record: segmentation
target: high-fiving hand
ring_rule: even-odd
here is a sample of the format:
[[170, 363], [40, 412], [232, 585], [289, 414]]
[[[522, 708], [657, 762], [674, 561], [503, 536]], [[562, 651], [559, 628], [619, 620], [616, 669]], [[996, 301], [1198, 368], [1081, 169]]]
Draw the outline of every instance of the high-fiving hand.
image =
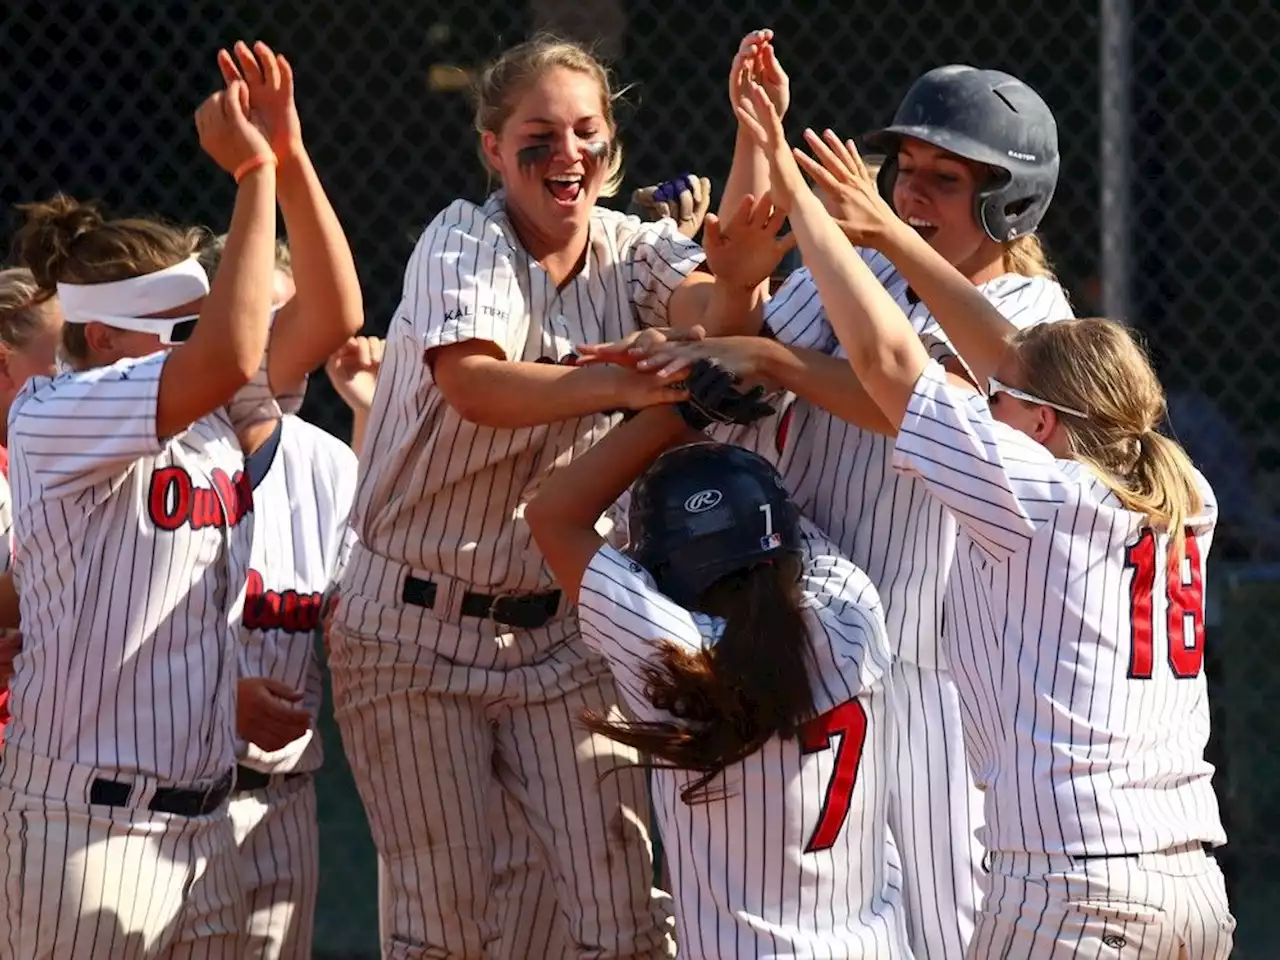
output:
[[294, 98], [294, 84], [292, 68], [284, 56], [274, 53], [266, 43], [258, 42], [251, 48], [241, 40], [234, 45], [234, 55], [223, 48], [217, 55], [218, 67], [228, 87], [240, 82], [247, 88], [251, 118], [267, 139], [278, 160], [283, 163], [303, 150], [301, 127]]
[[899, 222], [896, 213], [880, 194], [876, 181], [851, 140], [843, 141], [828, 128], [820, 138], [813, 130], [805, 130], [805, 140], [815, 157], [798, 150], [794, 151], [795, 160], [822, 190], [825, 207], [854, 245], [875, 247], [885, 228]]
[[752, 83], [759, 84], [765, 91], [779, 116], [784, 117], [789, 107], [790, 99], [789, 79], [777, 57], [773, 44], [774, 32], [770, 29], [760, 29], [748, 33], [741, 42], [732, 64], [729, 77], [729, 94], [731, 107], [736, 111], [739, 101], [748, 94]]

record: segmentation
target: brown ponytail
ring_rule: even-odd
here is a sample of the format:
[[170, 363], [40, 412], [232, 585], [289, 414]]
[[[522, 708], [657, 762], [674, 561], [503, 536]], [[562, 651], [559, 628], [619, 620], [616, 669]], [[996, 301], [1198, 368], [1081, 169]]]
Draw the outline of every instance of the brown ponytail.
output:
[[791, 555], [772, 563], [759, 565], [721, 579], [704, 594], [698, 609], [727, 618], [723, 634], [717, 643], [694, 654], [666, 642], [659, 647], [658, 661], [645, 669], [646, 694], [653, 706], [677, 718], [677, 722], [615, 722], [594, 714], [583, 718], [589, 730], [630, 746], [653, 760], [640, 766], [693, 771], [699, 774], [680, 794], [686, 803], [708, 802], [721, 795], [708, 790], [708, 784], [727, 767], [755, 753], [772, 737], [791, 738], [814, 711], [808, 668], [810, 655], [808, 628], [801, 611], [800, 560]]

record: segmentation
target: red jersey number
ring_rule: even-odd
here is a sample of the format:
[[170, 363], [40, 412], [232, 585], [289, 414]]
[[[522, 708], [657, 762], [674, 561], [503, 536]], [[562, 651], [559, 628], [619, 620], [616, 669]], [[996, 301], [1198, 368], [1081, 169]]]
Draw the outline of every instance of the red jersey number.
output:
[[802, 728], [800, 739], [803, 753], [807, 755], [832, 748], [832, 737], [839, 737], [833, 774], [829, 784], [817, 824], [805, 848], [806, 853], [822, 851], [833, 846], [848, 816], [866, 735], [867, 719], [865, 710], [859, 701], [851, 700], [810, 721]]
[[[1172, 555], [1167, 565], [1164, 588], [1167, 604], [1167, 630], [1168, 662], [1175, 677], [1188, 680], [1200, 675], [1204, 656], [1204, 597], [1200, 548], [1192, 532], [1188, 529], [1181, 563]], [[1133, 570], [1130, 592], [1131, 604], [1132, 644], [1129, 677], [1133, 679], [1152, 679], [1155, 663], [1155, 626], [1153, 597], [1157, 573], [1157, 537], [1149, 528], [1126, 552], [1126, 565]]]

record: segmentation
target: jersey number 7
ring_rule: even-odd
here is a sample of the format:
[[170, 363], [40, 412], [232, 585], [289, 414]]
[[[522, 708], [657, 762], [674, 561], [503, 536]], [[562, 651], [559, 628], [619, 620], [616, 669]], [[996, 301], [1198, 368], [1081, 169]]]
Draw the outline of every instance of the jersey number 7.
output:
[[865, 709], [858, 700], [850, 700], [805, 724], [800, 735], [802, 751], [806, 755], [830, 749], [833, 735], [839, 737], [833, 774], [830, 780], [817, 824], [805, 848], [806, 853], [822, 851], [833, 846], [848, 816], [866, 735], [867, 718]]
[[[1188, 529], [1181, 563], [1171, 556], [1166, 571], [1167, 631], [1168, 661], [1175, 678], [1192, 679], [1200, 674], [1204, 656], [1204, 598], [1200, 549], [1195, 536]], [[1155, 626], [1153, 596], [1157, 572], [1157, 549], [1159, 540], [1149, 528], [1126, 552], [1126, 566], [1133, 570], [1130, 592], [1131, 604], [1132, 644], [1129, 679], [1152, 679], [1154, 669]]]

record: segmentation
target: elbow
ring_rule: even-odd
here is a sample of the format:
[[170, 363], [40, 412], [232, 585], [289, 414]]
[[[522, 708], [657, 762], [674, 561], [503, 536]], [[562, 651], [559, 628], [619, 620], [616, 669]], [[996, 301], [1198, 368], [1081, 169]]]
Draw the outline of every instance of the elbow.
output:
[[460, 418], [472, 424], [497, 429], [506, 428], [508, 425], [495, 415], [482, 392], [468, 390], [451, 392], [442, 390], [446, 400]]

